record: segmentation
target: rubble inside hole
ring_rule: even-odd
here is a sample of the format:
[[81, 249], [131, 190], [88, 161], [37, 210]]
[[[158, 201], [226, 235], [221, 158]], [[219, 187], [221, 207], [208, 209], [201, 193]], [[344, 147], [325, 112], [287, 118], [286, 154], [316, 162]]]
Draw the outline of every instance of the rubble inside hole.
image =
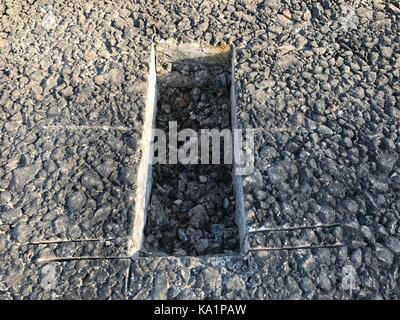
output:
[[[238, 233], [235, 221], [235, 206], [232, 182], [232, 164], [223, 164], [222, 146], [223, 142], [221, 138], [221, 164], [200, 164], [196, 165], [170, 164], [153, 164], [153, 189], [147, 211], [147, 220], [144, 232], [143, 252], [160, 255], [194, 256], [201, 255], [226, 254], [235, 252], [239, 249]], [[192, 129], [200, 134], [200, 129], [231, 129], [230, 111], [230, 92], [231, 78], [229, 53], [225, 56], [221, 64], [221, 59], [185, 59], [172, 62], [165, 56], [160, 53], [157, 57], [157, 77], [158, 95], [156, 127], [168, 133], [169, 121], [177, 121], [177, 130]], [[184, 143], [178, 141], [178, 148]], [[210, 147], [210, 160], [212, 156]]]

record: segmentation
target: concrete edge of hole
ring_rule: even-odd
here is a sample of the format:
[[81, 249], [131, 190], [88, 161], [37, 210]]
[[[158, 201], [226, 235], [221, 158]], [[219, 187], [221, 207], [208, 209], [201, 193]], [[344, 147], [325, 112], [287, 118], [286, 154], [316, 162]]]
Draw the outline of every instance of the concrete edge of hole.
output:
[[138, 171], [136, 187], [135, 210], [131, 237], [129, 247], [129, 255], [134, 259], [138, 254], [142, 247], [143, 235], [146, 219], [146, 212], [150, 196], [152, 184], [152, 159], [153, 155], [151, 151], [152, 130], [154, 129], [157, 104], [156, 64], [155, 47], [153, 43], [151, 49], [149, 74], [147, 88], [144, 121], [144, 126], [140, 144], [141, 156]]
[[[142, 248], [143, 236], [146, 220], [146, 212], [150, 197], [152, 184], [152, 163], [151, 159], [152, 155], [151, 148], [152, 130], [155, 126], [155, 122], [157, 105], [157, 83], [156, 60], [156, 45], [152, 43], [150, 58], [150, 65], [146, 99], [144, 127], [141, 142], [141, 148], [142, 156], [139, 165], [137, 180], [136, 203], [135, 214], [131, 239], [130, 240], [130, 250], [129, 254], [132, 258], [136, 258]], [[217, 54], [218, 58], [214, 61], [219, 63], [220, 59], [226, 60], [227, 56], [230, 55], [231, 61], [231, 88], [230, 92], [231, 108], [231, 125], [232, 129], [237, 129], [236, 98], [234, 75], [236, 59], [236, 50], [233, 46], [226, 48], [216, 48], [194, 44], [173, 45], [169, 44], [157, 45], [157, 50], [174, 58], [174, 60], [179, 60], [183, 58], [190, 59], [201, 57], [208, 60], [210, 55]], [[235, 221], [238, 227], [239, 235], [240, 253], [248, 253], [247, 226], [245, 212], [243, 187], [242, 176], [235, 175], [236, 163], [234, 160], [232, 171], [232, 179], [235, 195]], [[184, 53], [175, 55], [177, 52], [182, 52]]]
[[207, 61], [208, 63], [225, 64], [227, 63], [227, 55], [231, 52], [231, 48], [227, 46], [214, 47], [200, 44], [201, 43], [177, 43], [173, 41], [163, 41], [156, 45], [158, 54], [162, 54], [168, 57], [169, 62], [176, 62], [182, 60], [190, 60], [194, 59]]
[[[244, 201], [244, 197], [242, 176], [235, 174], [237, 166], [239, 165], [235, 158], [233, 160], [232, 177], [233, 184], [235, 197], [235, 219], [239, 232], [240, 252], [245, 254], [248, 252], [249, 248], [247, 237], [248, 228], [247, 227], [245, 206]], [[238, 128], [237, 115], [236, 95], [235, 80], [236, 51], [236, 47], [231, 46], [231, 90], [230, 94], [231, 106], [231, 123], [232, 131]], [[239, 146], [234, 146], [234, 150]], [[235, 151], [232, 155], [235, 157]]]

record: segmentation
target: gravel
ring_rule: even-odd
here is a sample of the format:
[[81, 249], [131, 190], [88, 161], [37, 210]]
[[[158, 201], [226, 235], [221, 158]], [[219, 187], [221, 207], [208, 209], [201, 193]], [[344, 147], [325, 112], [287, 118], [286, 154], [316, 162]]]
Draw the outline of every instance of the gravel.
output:
[[[350, 2], [328, 0], [318, 3], [303, 1], [190, 1], [180, 4], [170, 1], [71, 3], [61, 0], [51, 2], [6, 0], [0, 7], [0, 241], [0, 297], [6, 299], [38, 298], [43, 299], [119, 299], [399, 299], [400, 140], [399, 73], [399, 5], [392, 1]], [[237, 239], [237, 228], [232, 219], [208, 223], [203, 209], [195, 224], [207, 224], [201, 235], [183, 230], [181, 243], [189, 243], [191, 248], [165, 248], [153, 256], [138, 256], [129, 261], [131, 232], [135, 217], [135, 179], [140, 157], [140, 142], [143, 126], [151, 44], [172, 40], [185, 43], [195, 42], [218, 47], [233, 44], [237, 49], [234, 70], [238, 124], [240, 128], [257, 128], [255, 139], [255, 171], [243, 179], [247, 228], [281, 229], [324, 225], [320, 228], [258, 235], [250, 238], [250, 246], [317, 245], [323, 248], [265, 251], [215, 256], [180, 256], [207, 254], [213, 237], [204, 237], [204, 232], [217, 235], [219, 245], [224, 229], [228, 239]], [[180, 199], [170, 199], [174, 205], [184, 208], [184, 213], [201, 204], [207, 211], [208, 221], [213, 219], [206, 204], [215, 202], [224, 211], [225, 197], [229, 200], [228, 211], [234, 206], [232, 191], [206, 172], [196, 174], [187, 181], [199, 187], [209, 185], [220, 192], [204, 193], [201, 197], [212, 194], [216, 199], [195, 203]], [[165, 212], [162, 188], [153, 190], [152, 207]], [[193, 87], [179, 90], [177, 96], [187, 95], [190, 100], [201, 99], [202, 91]], [[223, 124], [226, 114], [212, 111], [199, 120], [207, 127], [218, 115]], [[174, 115], [174, 104], [162, 101], [159, 110], [167, 116]], [[200, 68], [195, 74], [195, 83], [205, 83], [211, 74]], [[71, 261], [38, 261], [38, 257], [72, 257]], [[229, 85], [229, 77], [216, 77], [215, 85]], [[237, 242], [228, 245], [227, 251], [237, 251]], [[145, 230], [145, 249], [152, 234]], [[154, 247], [161, 243], [154, 229]], [[325, 247], [338, 241], [342, 244], [336, 248]], [[183, 194], [189, 194], [194, 189], [184, 187]], [[219, 254], [227, 249], [217, 245]], [[177, 239], [175, 229], [170, 239]]]

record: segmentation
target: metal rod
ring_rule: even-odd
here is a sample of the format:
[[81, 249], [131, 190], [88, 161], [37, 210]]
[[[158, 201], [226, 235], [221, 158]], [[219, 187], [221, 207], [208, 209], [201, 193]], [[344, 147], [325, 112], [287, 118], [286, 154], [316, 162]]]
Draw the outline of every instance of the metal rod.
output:
[[249, 251], [273, 251], [292, 250], [311, 249], [330, 248], [337, 248], [346, 246], [345, 244], [341, 243], [337, 244], [329, 245], [316, 245], [304, 246], [284, 247], [279, 248], [273, 247], [260, 247], [250, 248]]
[[342, 225], [338, 223], [335, 224], [325, 224], [309, 226], [288, 227], [284, 228], [264, 228], [254, 229], [250, 229], [247, 234], [250, 234], [262, 232], [277, 232], [288, 231], [306, 229], [310, 229], [325, 228], [329, 228], [338, 227]]

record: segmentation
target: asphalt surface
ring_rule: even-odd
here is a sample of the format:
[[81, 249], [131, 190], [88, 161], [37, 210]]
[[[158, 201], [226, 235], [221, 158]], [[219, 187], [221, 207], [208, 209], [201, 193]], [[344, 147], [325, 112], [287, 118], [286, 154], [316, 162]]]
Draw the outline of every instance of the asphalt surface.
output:
[[[99, 1], [83, 4], [79, 1], [5, 1], [0, 5], [0, 298], [5, 299], [334, 299], [400, 299], [399, 263], [400, 247], [400, 105], [399, 100], [400, 44], [399, 1], [183, 1]], [[255, 128], [255, 171], [242, 177], [249, 252], [215, 256], [131, 256], [136, 203], [136, 177], [142, 153], [141, 137], [143, 130], [151, 47], [166, 41], [193, 43], [222, 48], [232, 44], [235, 48], [233, 75], [238, 128]]]

